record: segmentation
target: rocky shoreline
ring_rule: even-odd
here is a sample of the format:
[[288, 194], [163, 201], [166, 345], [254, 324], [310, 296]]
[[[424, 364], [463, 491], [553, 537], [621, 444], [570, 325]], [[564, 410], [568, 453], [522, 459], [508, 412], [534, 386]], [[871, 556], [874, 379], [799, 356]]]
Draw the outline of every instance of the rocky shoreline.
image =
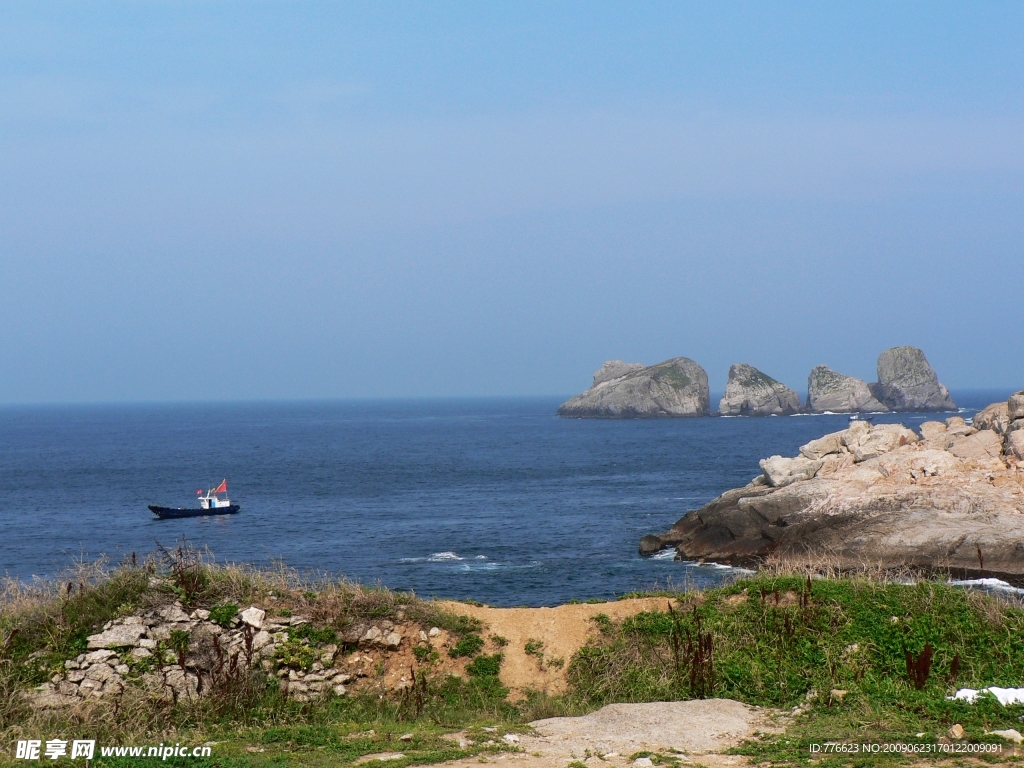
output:
[[749, 364], [737, 363], [730, 367], [726, 390], [715, 413], [711, 411], [707, 372], [690, 358], [677, 357], [652, 366], [614, 360], [608, 361], [594, 374], [592, 387], [559, 406], [558, 415], [573, 418], [636, 418], [721, 416], [775, 416], [802, 413], [830, 413], [925, 412], [956, 411], [956, 405], [919, 348], [903, 346], [884, 350], [877, 360], [877, 382], [870, 383], [833, 371], [823, 364], [813, 368], [808, 378], [806, 403], [801, 404], [797, 392]]
[[919, 433], [900, 424], [870, 425], [863, 421], [805, 444], [796, 457], [771, 456], [760, 461], [761, 473], [746, 486], [726, 492], [698, 510], [690, 511], [665, 533], [642, 537], [639, 553], [648, 556], [667, 548], [676, 549], [676, 558], [755, 567], [772, 557], [810, 566], [825, 565], [843, 569], [910, 568], [966, 575], [998, 576], [1017, 583], [1024, 582], [1024, 390], [979, 412], [970, 425], [960, 416], [922, 423]]

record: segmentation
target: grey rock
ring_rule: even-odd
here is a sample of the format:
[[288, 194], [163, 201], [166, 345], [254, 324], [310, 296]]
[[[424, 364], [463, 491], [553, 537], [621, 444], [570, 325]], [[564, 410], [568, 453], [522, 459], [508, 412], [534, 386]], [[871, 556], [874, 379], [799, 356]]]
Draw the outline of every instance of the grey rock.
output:
[[402, 638], [400, 634], [392, 631], [385, 636], [382, 643], [389, 649], [394, 650], [400, 647]]
[[917, 443], [920, 439], [915, 432], [899, 424], [888, 424], [869, 426], [862, 422], [858, 422], [845, 431], [843, 438], [843, 443], [853, 455], [854, 461], [860, 463], [892, 451], [902, 446]]
[[800, 408], [799, 396], [795, 391], [750, 365], [744, 364], [735, 364], [730, 367], [725, 393], [719, 404], [719, 413], [724, 416], [754, 416], [787, 415], [799, 412]]
[[825, 365], [819, 365], [812, 369], [808, 377], [808, 387], [807, 410], [813, 413], [831, 412], [838, 413], [864, 413], [889, 411], [888, 407], [874, 397], [868, 384], [862, 380], [833, 371]]
[[886, 349], [879, 355], [877, 368], [880, 399], [893, 411], [956, 411], [956, 406], [950, 396], [948, 389], [939, 382], [936, 374], [919, 348], [907, 346]]
[[173, 603], [168, 605], [162, 606], [157, 610], [157, 614], [163, 619], [168, 622], [181, 623], [189, 621], [189, 617], [182, 607], [179, 603]]
[[817, 460], [832, 454], [840, 453], [844, 447], [842, 439], [845, 431], [839, 431], [841, 432], [831, 433], [811, 441], [800, 447], [800, 454], [806, 458], [813, 460]]
[[85, 679], [85, 671], [80, 669], [76, 669], [74, 670], [69, 670], [66, 675], [67, 680], [73, 683], [78, 683]]
[[918, 427], [922, 438], [925, 442], [945, 444], [947, 428], [946, 423], [935, 421], [928, 421], [923, 423]]
[[593, 374], [593, 386], [621, 377], [634, 371], [641, 370], [644, 366], [640, 363], [626, 363], [620, 360], [611, 360], [605, 362], [599, 370]]
[[86, 678], [98, 682], [104, 682], [114, 676], [115, 672], [111, 667], [104, 663], [100, 663], [92, 666], [86, 671]]
[[639, 548], [639, 554], [642, 556], [652, 556], [666, 547], [659, 537], [655, 535], [647, 535], [641, 538]]
[[703, 368], [689, 358], [679, 357], [648, 367], [636, 370], [614, 379], [602, 382], [562, 404], [557, 411], [559, 416], [582, 418], [642, 418], [707, 416], [710, 412], [709, 393], [707, 375]]
[[109, 629], [99, 634], [87, 637], [88, 648], [102, 648], [133, 647], [138, 645], [141, 638], [146, 634], [147, 628], [143, 625], [114, 625]]
[[960, 458], [970, 458], [977, 459], [998, 458], [1003, 452], [1003, 437], [992, 430], [984, 430], [965, 436], [951, 442], [948, 449], [951, 454]]
[[1012, 421], [1018, 419], [1024, 418], [1024, 390], [1011, 395], [1007, 403], [1008, 409], [1008, 418]]
[[375, 626], [370, 626], [366, 631], [360, 640], [360, 642], [367, 643], [376, 643], [382, 638], [383, 634], [379, 628]]
[[1006, 437], [1004, 447], [1005, 454], [1020, 461], [1024, 461], [1024, 429], [1011, 431]]
[[261, 629], [266, 615], [265, 611], [254, 606], [251, 606], [240, 613], [241, 620], [246, 624], [256, 629]]
[[822, 461], [809, 459], [805, 457], [788, 458], [776, 455], [760, 461], [760, 466], [770, 487], [782, 487], [803, 480], [808, 480], [814, 477], [822, 465]]
[[990, 429], [1000, 434], [1005, 434], [1008, 430], [1011, 420], [1009, 414], [1008, 402], [999, 402], [991, 404], [976, 414], [973, 419], [973, 426], [980, 430]]

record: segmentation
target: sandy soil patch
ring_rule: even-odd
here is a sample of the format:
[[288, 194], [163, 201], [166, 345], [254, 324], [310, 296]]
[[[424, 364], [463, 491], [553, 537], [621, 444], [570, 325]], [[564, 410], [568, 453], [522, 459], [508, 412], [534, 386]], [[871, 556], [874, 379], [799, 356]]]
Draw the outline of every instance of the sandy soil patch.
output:
[[[500, 650], [505, 654], [500, 675], [503, 684], [511, 689], [514, 697], [526, 689], [555, 694], [565, 691], [565, 674], [569, 661], [595, 630], [592, 617], [603, 614], [614, 620], [620, 620], [643, 611], [666, 610], [669, 602], [667, 598], [642, 598], [595, 604], [581, 604], [536, 608], [491, 608], [455, 602], [441, 603], [450, 611], [479, 619], [485, 626], [484, 636], [498, 635], [509, 642], [501, 648], [488, 641], [488, 651]], [[528, 642], [536, 651], [532, 654], [526, 652]]]

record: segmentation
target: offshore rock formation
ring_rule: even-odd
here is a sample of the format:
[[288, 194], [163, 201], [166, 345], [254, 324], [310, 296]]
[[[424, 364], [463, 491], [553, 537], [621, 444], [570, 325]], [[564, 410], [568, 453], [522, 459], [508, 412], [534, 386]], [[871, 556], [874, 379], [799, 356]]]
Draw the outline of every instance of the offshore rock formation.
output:
[[926, 359], [923, 351], [915, 347], [903, 346], [885, 350], [879, 356], [877, 366], [878, 379], [877, 397], [891, 409], [897, 411], [956, 411], [956, 406], [950, 396], [948, 389], [939, 382], [936, 374]]
[[753, 416], [789, 415], [800, 411], [799, 395], [793, 390], [748, 364], [735, 364], [730, 367], [725, 393], [719, 404], [719, 413], [724, 416], [732, 415]]
[[862, 380], [833, 371], [825, 365], [819, 365], [812, 369], [808, 378], [808, 387], [807, 410], [812, 413], [832, 412], [837, 413], [868, 413], [889, 411], [888, 407], [874, 397], [868, 384]]
[[801, 447], [798, 458], [771, 457], [760, 462], [763, 473], [745, 487], [731, 490], [680, 519], [667, 533], [642, 539], [641, 554], [650, 554], [668, 547], [676, 547], [678, 560], [707, 560], [738, 565], [756, 565], [771, 557], [808, 566], [828, 565], [845, 568], [910, 567], [956, 573], [998, 575], [1024, 584], [1024, 390], [1005, 403], [993, 404], [980, 413], [972, 426], [959, 417], [922, 423], [919, 434], [901, 425], [875, 425], [855, 421], [848, 429], [824, 436]]
[[[677, 357], [652, 366], [635, 368], [635, 364], [628, 364], [617, 361], [606, 362], [594, 376], [594, 385], [585, 392], [570, 399], [559, 407], [557, 414], [564, 417], [587, 418], [638, 418], [707, 416], [710, 412], [708, 378], [703, 368], [694, 361], [684, 357]], [[612, 378], [607, 378], [617, 371], [626, 371]]]
[[593, 378], [593, 386], [624, 376], [629, 373], [644, 368], [643, 364], [639, 363], [626, 363], [620, 360], [611, 360], [605, 362], [599, 370], [594, 373]]

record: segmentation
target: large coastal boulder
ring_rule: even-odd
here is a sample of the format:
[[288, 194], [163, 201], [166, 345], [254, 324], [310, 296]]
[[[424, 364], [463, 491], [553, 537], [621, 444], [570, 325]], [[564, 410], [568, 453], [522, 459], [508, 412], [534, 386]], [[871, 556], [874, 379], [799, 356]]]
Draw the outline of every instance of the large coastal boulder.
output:
[[[559, 407], [557, 414], [564, 417], [587, 418], [638, 418], [707, 416], [710, 412], [710, 400], [707, 374], [699, 364], [685, 357], [677, 357], [655, 365], [630, 371], [624, 375], [600, 381], [585, 392], [570, 399]], [[597, 382], [600, 372], [594, 376]]]
[[798, 393], [750, 365], [740, 363], [730, 367], [725, 393], [719, 404], [719, 413], [724, 416], [754, 416], [787, 415], [799, 412], [800, 404]]
[[[962, 574], [996, 575], [1024, 584], [1024, 417], [1020, 429], [976, 428], [955, 415], [944, 422], [925, 422], [920, 435], [901, 425], [874, 425], [855, 421], [848, 429], [813, 440], [801, 448], [799, 458], [772, 457], [761, 462], [763, 475], [744, 487], [728, 491], [701, 508], [687, 513], [668, 532], [645, 538], [643, 552], [650, 555], [659, 548], [675, 547], [677, 559], [755, 566], [771, 559], [801, 566], [852, 569], [878, 567], [900, 569], [908, 567]], [[989, 413], [998, 415], [1004, 409], [990, 406]]]
[[950, 396], [948, 389], [939, 382], [936, 374], [928, 362], [922, 350], [915, 347], [903, 346], [885, 350], [879, 355], [877, 367], [879, 399], [894, 411], [956, 411], [956, 406]]
[[808, 379], [807, 411], [814, 413], [871, 413], [889, 411], [888, 407], [874, 397], [869, 386], [865, 381], [833, 371], [825, 365], [819, 365], [811, 370]]

